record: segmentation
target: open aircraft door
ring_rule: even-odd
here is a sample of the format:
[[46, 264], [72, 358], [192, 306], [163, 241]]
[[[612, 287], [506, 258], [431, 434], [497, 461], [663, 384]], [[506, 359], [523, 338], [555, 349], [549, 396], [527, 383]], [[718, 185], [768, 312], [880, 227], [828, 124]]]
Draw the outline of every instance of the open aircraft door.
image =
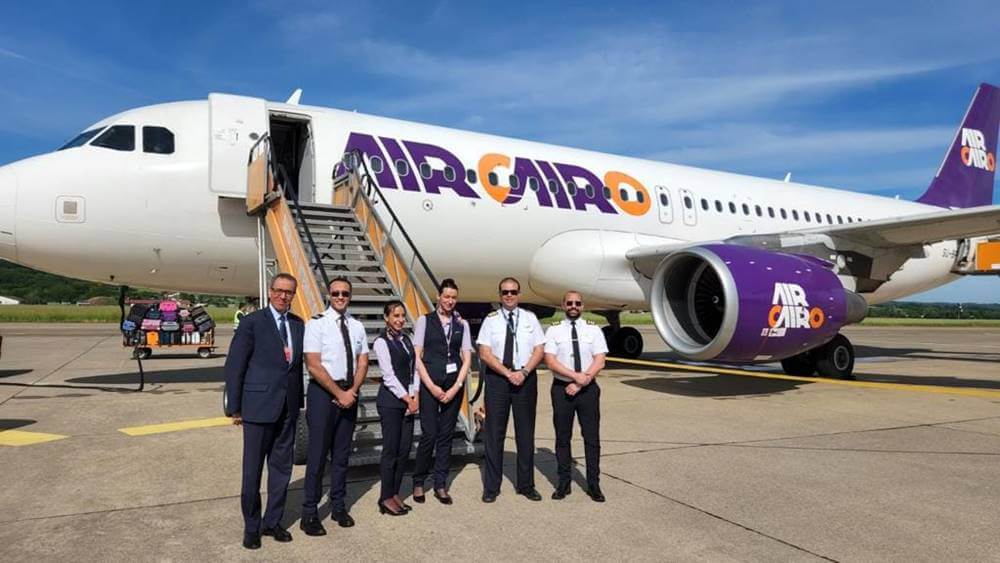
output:
[[249, 151], [256, 141], [268, 132], [268, 115], [264, 99], [213, 93], [209, 95], [210, 131], [210, 190], [221, 195], [240, 197], [246, 197], [247, 189], [247, 162]]

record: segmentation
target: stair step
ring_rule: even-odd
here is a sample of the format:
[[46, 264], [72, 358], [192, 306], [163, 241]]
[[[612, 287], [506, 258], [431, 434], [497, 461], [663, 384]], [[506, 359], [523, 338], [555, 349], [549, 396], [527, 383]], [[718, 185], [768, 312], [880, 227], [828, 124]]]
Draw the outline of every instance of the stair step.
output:
[[369, 278], [388, 279], [388, 275], [380, 270], [372, 271], [342, 270], [338, 269], [326, 269], [327, 276], [331, 278], [338, 276], [341, 276], [349, 278]]
[[313, 202], [299, 202], [298, 207], [305, 211], [340, 212], [338, 213], [348, 212], [354, 214], [354, 209], [348, 206], [343, 206], [324, 204]]
[[[329, 270], [331, 266], [380, 266], [382, 262], [376, 259], [370, 260], [341, 260], [331, 259], [329, 260], [323, 260], [319, 263], [326, 269]], [[310, 267], [316, 267], [316, 262], [310, 259]]]
[[350, 228], [350, 229], [361, 230], [362, 226], [353, 220], [340, 220], [334, 219], [312, 220], [307, 218], [304, 224], [300, 218], [297, 222], [297, 226], [301, 229], [305, 229], [303, 225], [307, 225], [311, 231], [339, 229]]

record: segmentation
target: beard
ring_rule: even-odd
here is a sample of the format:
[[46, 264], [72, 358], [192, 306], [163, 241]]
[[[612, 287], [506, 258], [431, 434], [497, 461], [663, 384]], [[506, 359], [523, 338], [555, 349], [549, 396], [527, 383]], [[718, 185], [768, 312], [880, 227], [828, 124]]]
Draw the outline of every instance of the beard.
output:
[[571, 320], [576, 320], [580, 318], [581, 314], [579, 310], [575, 309], [570, 309], [572, 310], [567, 310], [565, 313], [567, 318]]

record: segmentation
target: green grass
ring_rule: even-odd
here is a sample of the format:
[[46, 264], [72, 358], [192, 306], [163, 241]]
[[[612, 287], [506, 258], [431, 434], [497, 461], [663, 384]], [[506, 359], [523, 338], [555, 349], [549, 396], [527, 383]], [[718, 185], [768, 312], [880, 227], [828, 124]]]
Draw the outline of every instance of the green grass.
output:
[[862, 326], [903, 326], [926, 327], [1000, 327], [1000, 319], [944, 319], [922, 318], [903, 318], [871, 317], [866, 319], [862, 322]]
[[[86, 306], [64, 305], [9, 305], [0, 307], [0, 322], [59, 322], [82, 323], [117, 323], [120, 319], [120, 309], [116, 306]], [[219, 324], [231, 324], [236, 308], [207, 307], [207, 312]]]

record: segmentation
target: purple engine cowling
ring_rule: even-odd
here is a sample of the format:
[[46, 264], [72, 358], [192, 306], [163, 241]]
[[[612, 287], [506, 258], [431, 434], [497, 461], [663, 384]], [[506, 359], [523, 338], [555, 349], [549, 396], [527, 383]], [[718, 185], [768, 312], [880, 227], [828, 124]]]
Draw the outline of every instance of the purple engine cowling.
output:
[[819, 346], [833, 338], [843, 325], [863, 319], [867, 306], [861, 297], [845, 289], [827, 263], [816, 258], [719, 243], [691, 247], [672, 253], [661, 262], [653, 277], [651, 307], [654, 321], [660, 335], [674, 351], [689, 359], [746, 363], [780, 360]]

